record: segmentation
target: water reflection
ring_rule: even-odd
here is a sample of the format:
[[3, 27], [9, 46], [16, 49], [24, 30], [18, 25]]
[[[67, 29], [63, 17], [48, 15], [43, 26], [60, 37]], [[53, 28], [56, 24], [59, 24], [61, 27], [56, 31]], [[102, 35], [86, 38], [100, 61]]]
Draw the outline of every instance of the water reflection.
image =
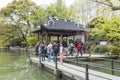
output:
[[8, 51], [10, 52], [6, 51], [0, 51], [0, 80], [64, 80], [62, 79], [56, 79], [56, 77], [48, 72], [43, 70], [41, 70], [37, 67], [31, 64], [29, 64], [28, 53], [27, 53], [24, 51], [16, 51], [18, 52], [14, 51]]

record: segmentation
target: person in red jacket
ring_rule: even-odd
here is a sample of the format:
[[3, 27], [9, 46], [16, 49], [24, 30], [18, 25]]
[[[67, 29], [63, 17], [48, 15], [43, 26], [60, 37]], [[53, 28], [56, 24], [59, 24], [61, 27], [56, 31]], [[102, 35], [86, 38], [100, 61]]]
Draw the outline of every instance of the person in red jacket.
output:
[[80, 53], [82, 57], [82, 45], [79, 43], [77, 46], [77, 57], [79, 54]]

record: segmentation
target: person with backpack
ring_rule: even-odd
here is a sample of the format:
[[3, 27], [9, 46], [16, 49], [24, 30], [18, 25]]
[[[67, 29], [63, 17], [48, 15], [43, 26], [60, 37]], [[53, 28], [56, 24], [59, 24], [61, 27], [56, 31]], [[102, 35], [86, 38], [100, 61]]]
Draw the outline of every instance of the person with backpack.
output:
[[73, 54], [74, 44], [71, 42], [68, 47], [69, 55], [69, 56], [73, 56]]
[[40, 45], [39, 49], [40, 55], [42, 59], [42, 61], [45, 61], [46, 51], [44, 42], [43, 41]]
[[79, 43], [76, 48], [77, 48], [77, 56], [79, 56], [79, 52], [80, 53], [82, 57], [82, 45]]
[[55, 42], [54, 42], [52, 47], [53, 51], [53, 61], [56, 62], [57, 61], [57, 57], [59, 52], [59, 45]]

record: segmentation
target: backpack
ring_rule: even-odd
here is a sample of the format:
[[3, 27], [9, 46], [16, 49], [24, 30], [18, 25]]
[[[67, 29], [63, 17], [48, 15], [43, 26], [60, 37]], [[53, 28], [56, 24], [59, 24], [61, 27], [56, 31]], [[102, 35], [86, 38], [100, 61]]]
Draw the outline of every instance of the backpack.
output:
[[42, 54], [45, 54], [45, 46], [44, 45], [40, 46], [41, 50], [40, 48]]
[[59, 51], [59, 47], [56, 43], [54, 46], [53, 44], [53, 49], [55, 53], [58, 53]]

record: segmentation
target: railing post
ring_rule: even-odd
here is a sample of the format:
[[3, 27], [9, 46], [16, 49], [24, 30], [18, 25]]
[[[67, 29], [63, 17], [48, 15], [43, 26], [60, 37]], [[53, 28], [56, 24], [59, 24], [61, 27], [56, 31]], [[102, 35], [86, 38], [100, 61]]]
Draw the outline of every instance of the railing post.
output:
[[57, 69], [57, 56], [55, 56], [55, 69]]
[[86, 73], [85, 71], [86, 75], [86, 80], [89, 80], [89, 73], [88, 68], [88, 64], [84, 65], [86, 66]]
[[76, 65], [78, 65], [78, 56], [76, 54]]
[[91, 51], [89, 51], [89, 57], [91, 57]]
[[114, 75], [114, 60], [111, 60], [111, 63], [112, 75]]
[[39, 59], [38, 65], [42, 70], [44, 66], [44, 64], [42, 64], [41, 59], [41, 54], [38, 55]]
[[68, 52], [66, 50], [66, 59], [68, 56]]
[[39, 64], [41, 64], [41, 54], [37, 55], [39, 56]]
[[38, 66], [42, 69], [43, 66], [41, 60], [41, 54], [39, 54], [38, 57], [39, 59]]

